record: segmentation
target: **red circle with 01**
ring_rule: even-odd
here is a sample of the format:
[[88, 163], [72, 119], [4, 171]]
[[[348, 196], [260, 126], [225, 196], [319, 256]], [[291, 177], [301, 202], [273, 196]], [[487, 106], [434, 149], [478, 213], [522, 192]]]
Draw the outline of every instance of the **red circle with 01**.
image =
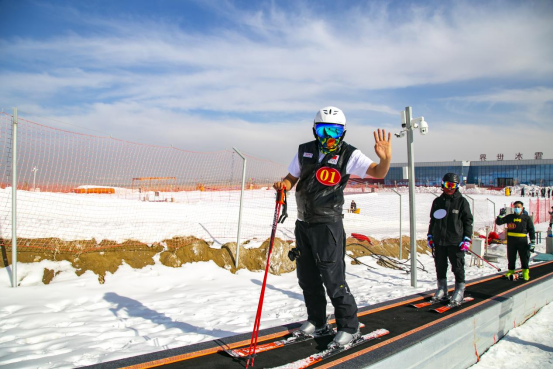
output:
[[322, 184], [326, 186], [334, 186], [339, 183], [341, 179], [341, 175], [339, 171], [333, 168], [325, 167], [321, 167], [316, 173], [316, 177], [318, 181]]

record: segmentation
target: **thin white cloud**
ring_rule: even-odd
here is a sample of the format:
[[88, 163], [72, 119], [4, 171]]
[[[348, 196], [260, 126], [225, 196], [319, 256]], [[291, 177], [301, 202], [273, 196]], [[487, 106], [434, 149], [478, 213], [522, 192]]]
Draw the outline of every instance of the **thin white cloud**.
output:
[[[88, 20], [114, 32], [91, 37], [77, 35], [63, 36], [48, 40], [19, 39], [1, 42], [6, 58], [14, 58], [24, 65], [33, 60], [43, 63], [45, 69], [64, 67], [88, 70], [90, 79], [97, 79], [97, 70], [114, 75], [111, 87], [117, 94], [134, 98], [132, 91], [141, 90], [140, 98], [148, 98], [148, 91], [158, 91], [155, 81], [159, 77], [161, 88], [170, 91], [186, 91], [195, 96], [203, 92], [221, 91], [220, 100], [236, 95], [236, 89], [251, 90], [253, 94], [270, 96], [269, 103], [276, 93], [281, 100], [304, 85], [315, 84], [320, 86], [318, 94], [333, 93], [337, 87], [346, 90], [373, 90], [470, 80], [478, 78], [499, 78], [503, 76], [551, 77], [553, 70], [553, 45], [544, 41], [543, 36], [553, 36], [553, 25], [548, 14], [535, 13], [521, 6], [514, 10], [485, 11], [490, 9], [481, 5], [475, 9], [464, 4], [439, 9], [416, 7], [402, 19], [395, 19], [383, 8], [359, 10], [327, 17], [303, 11], [299, 14], [273, 9], [267, 13], [243, 14], [235, 20], [249, 26], [246, 31], [240, 33], [222, 30], [208, 34], [190, 34], [162, 23], [125, 21], [122, 29], [118, 20], [112, 20], [113, 27], [105, 20]], [[70, 83], [71, 76], [56, 75], [62, 81], [52, 84], [62, 89]], [[122, 69], [134, 77], [131, 83], [118, 82]], [[265, 37], [258, 40], [251, 32]], [[139, 74], [133, 68], [143, 68]], [[250, 97], [243, 94], [244, 102]]]
[[476, 110], [474, 106], [481, 105], [486, 106], [488, 110], [487, 114], [489, 118], [498, 121], [502, 121], [504, 125], [516, 125], [532, 123], [543, 129], [547, 129], [551, 126], [550, 121], [547, 117], [553, 114], [553, 88], [539, 86], [535, 87], [522, 89], [497, 89], [490, 93], [485, 93], [477, 95], [461, 96], [456, 96], [443, 99], [449, 103], [459, 105], [455, 108], [459, 113], [462, 108], [466, 111]]
[[499, 103], [509, 104], [532, 105], [538, 104], [539, 105], [553, 102], [553, 88], [550, 88], [541, 86], [537, 87], [524, 89], [509, 89], [501, 90], [491, 93], [478, 95], [449, 98], [450, 100], [454, 100], [471, 102], [496, 104]]

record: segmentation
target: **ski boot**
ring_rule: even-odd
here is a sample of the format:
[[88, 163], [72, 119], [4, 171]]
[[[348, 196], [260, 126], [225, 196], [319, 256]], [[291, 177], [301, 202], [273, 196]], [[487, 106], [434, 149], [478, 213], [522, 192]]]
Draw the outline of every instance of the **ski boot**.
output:
[[528, 281], [530, 278], [529, 273], [529, 269], [522, 269], [522, 279], [523, 277], [524, 281]]
[[356, 332], [352, 334], [347, 332], [341, 331], [337, 331], [339, 332], [335, 335], [333, 340], [328, 344], [327, 349], [332, 349], [336, 348], [343, 347], [357, 340], [361, 337], [361, 333], [359, 327]]
[[508, 270], [508, 271], [505, 275], [506, 278], [510, 280], [513, 280], [514, 277], [513, 276], [515, 275], [515, 271], [513, 270]]
[[449, 299], [448, 293], [447, 280], [448, 279], [439, 279], [437, 282], [438, 289], [433, 297], [430, 301], [434, 303], [441, 301], [445, 301]]
[[311, 336], [315, 337], [318, 336], [329, 335], [333, 333], [333, 328], [328, 324], [327, 320], [324, 325], [320, 327], [316, 327], [311, 321], [306, 321], [297, 331], [292, 334], [297, 337], [306, 336]]
[[463, 301], [464, 297], [465, 285], [465, 283], [455, 283], [455, 289], [451, 298], [450, 303], [451, 306], [456, 306], [460, 305]]

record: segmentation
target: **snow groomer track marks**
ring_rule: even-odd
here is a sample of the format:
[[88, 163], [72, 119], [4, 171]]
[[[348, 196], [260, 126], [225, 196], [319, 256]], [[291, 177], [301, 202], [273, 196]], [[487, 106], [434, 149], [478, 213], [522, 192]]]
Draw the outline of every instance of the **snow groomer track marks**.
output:
[[[547, 290], [553, 292], [553, 261], [531, 266], [530, 281], [511, 281], [498, 274], [477, 280], [468, 281], [465, 295], [469, 295], [475, 299], [441, 314], [432, 312], [439, 304], [417, 309], [409, 305], [422, 302], [430, 298], [431, 292], [411, 296], [360, 309], [358, 318], [365, 326], [361, 331], [363, 335], [383, 328], [389, 331], [387, 335], [363, 343], [339, 354], [315, 364], [311, 367], [328, 368], [332, 367], [349, 368], [379, 366], [385, 362], [392, 362], [402, 353], [412, 352], [415, 348], [421, 355], [425, 347], [423, 343], [464, 325], [470, 328], [460, 331], [468, 336], [459, 341], [471, 349], [469, 360], [475, 359], [500, 337], [494, 337], [497, 333], [484, 330], [489, 337], [472, 338], [480, 333], [476, 325], [481, 321], [489, 322], [489, 318], [479, 320], [478, 315], [492, 314], [508, 327], [503, 334], [523, 321], [552, 299], [553, 294], [542, 292]], [[140, 356], [94, 365], [87, 368], [151, 368], [155, 367], [174, 368], [246, 368], [245, 360], [231, 357], [224, 350], [250, 346], [251, 332], [245, 334]], [[333, 336], [325, 336], [256, 354], [254, 368], [268, 368], [281, 366], [307, 357], [325, 349]], [[300, 323], [267, 329], [260, 332], [258, 342], [265, 343], [288, 337], [299, 327]], [[530, 311], [523, 314], [525, 318], [517, 318], [512, 321], [507, 320], [517, 312], [521, 314], [517, 301], [522, 301]], [[405, 368], [410, 367], [405, 360], [417, 360], [412, 353], [402, 358]], [[485, 341], [492, 342], [486, 347], [477, 348]], [[535, 299], [542, 299], [541, 305], [536, 307]], [[442, 353], [447, 356], [447, 344]]]

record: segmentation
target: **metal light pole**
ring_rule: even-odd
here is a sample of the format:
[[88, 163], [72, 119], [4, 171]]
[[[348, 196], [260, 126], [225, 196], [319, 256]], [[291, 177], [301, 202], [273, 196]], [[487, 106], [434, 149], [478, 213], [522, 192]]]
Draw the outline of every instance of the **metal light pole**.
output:
[[400, 193], [394, 189], [391, 190], [396, 193], [399, 197], [399, 258], [401, 261], [402, 257], [402, 197]]
[[415, 186], [414, 154], [413, 131], [411, 122], [412, 116], [412, 111], [411, 107], [406, 107], [405, 112], [407, 135], [408, 168], [410, 217], [410, 245], [411, 267], [411, 284], [415, 289], [417, 286], [417, 257], [416, 234], [416, 219]]
[[238, 269], [239, 261], [239, 249], [240, 243], [241, 227], [241, 223], [243, 203], [243, 197], [245, 184], [246, 170], [247, 159], [241, 154], [239, 150], [233, 147], [233, 149], [243, 160], [242, 180], [240, 200], [239, 213], [238, 223], [237, 238], [236, 253], [235, 268]]
[[12, 250], [12, 286], [13, 288], [17, 287], [17, 216], [17, 141], [18, 115], [17, 108], [13, 108], [12, 149], [12, 244], [11, 242]]
[[412, 111], [411, 107], [406, 107], [404, 111], [401, 112], [402, 124], [403, 129], [400, 133], [396, 134], [396, 137], [403, 137], [407, 133], [408, 172], [409, 190], [410, 226], [410, 246], [411, 268], [411, 286], [417, 288], [417, 257], [416, 234], [416, 213], [415, 190], [414, 150], [413, 135], [413, 130], [420, 127], [420, 133], [424, 135], [428, 134], [428, 124], [425, 122], [424, 117], [416, 118], [412, 119]]

